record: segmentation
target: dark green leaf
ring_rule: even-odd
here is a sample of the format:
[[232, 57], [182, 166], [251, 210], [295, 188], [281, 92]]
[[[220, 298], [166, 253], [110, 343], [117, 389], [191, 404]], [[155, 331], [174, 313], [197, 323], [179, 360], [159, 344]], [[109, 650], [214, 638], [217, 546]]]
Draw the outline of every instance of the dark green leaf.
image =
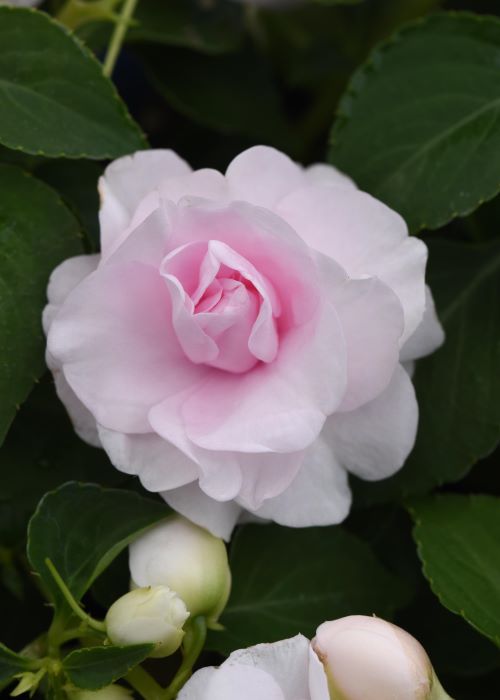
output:
[[77, 650], [66, 656], [63, 662], [63, 668], [72, 683], [79, 688], [90, 690], [97, 690], [117, 680], [125, 675], [133, 668], [147, 657], [154, 648], [155, 644], [139, 644], [141, 645], [98, 647], [88, 648]]
[[468, 622], [500, 646], [500, 550], [498, 546], [498, 534], [500, 530], [500, 498], [480, 495], [466, 496], [450, 494], [433, 496], [415, 503], [410, 510], [415, 521], [414, 536], [423, 566], [423, 571], [433, 590], [443, 604], [452, 611], [463, 616]]
[[248, 525], [240, 529], [233, 543], [230, 561], [233, 579], [233, 587], [230, 599], [221, 620], [226, 629], [211, 636], [210, 646], [225, 653], [235, 649], [262, 642], [275, 641], [301, 633], [311, 637], [320, 622], [350, 614], [375, 614], [388, 618], [405, 602], [406, 590], [397, 578], [385, 570], [365, 543], [338, 527], [301, 529], [297, 530], [271, 525]]
[[17, 410], [44, 369], [43, 355], [45, 343], [41, 326], [41, 314], [46, 301], [46, 285], [53, 268], [66, 258], [81, 252], [81, 242], [78, 223], [66, 208], [55, 192], [45, 185], [13, 166], [0, 165], [0, 298], [0, 444]]
[[116, 470], [111, 464], [104, 450], [97, 449], [88, 445], [77, 436], [62, 404], [55, 393], [51, 375], [45, 375], [35, 387], [17, 415], [0, 451], [0, 544], [6, 547], [25, 547], [26, 527], [43, 494], [70, 480], [97, 482], [104, 486], [133, 488], [138, 481]]
[[145, 143], [139, 128], [132, 120], [110, 81], [103, 76], [101, 67], [89, 51], [46, 14], [25, 9], [1, 6], [0, 11], [0, 101], [2, 105], [0, 112], [0, 144], [32, 154], [59, 157], [113, 158], [144, 147]]
[[424, 492], [444, 482], [460, 480], [476, 461], [494, 450], [500, 438], [500, 308], [497, 302], [500, 292], [500, 244], [496, 242], [480, 245], [435, 241], [429, 243], [429, 281], [436, 298], [438, 311], [446, 333], [445, 345], [431, 356], [418, 362], [415, 380], [420, 412], [419, 430], [415, 447], [403, 469], [391, 479], [369, 484], [356, 483], [359, 500], [377, 502]]
[[169, 510], [165, 503], [144, 498], [129, 491], [113, 489], [104, 489], [94, 484], [80, 484], [71, 482], [44, 496], [30, 522], [28, 529], [28, 558], [34, 569], [39, 572], [50, 597], [59, 607], [62, 603], [62, 595], [46, 566], [45, 559], [49, 557], [75, 598], [79, 600], [96, 578], [131, 541], [143, 531], [168, 515]]
[[99, 201], [97, 185], [103, 169], [100, 164], [90, 161], [51, 160], [42, 163], [35, 171], [36, 176], [43, 180], [59, 192], [67, 204], [77, 216], [89, 240], [90, 247], [93, 252], [99, 250], [99, 223], [98, 219]]
[[359, 185], [400, 212], [413, 230], [440, 227], [454, 217], [466, 215], [499, 192], [500, 174], [500, 159], [491, 156], [500, 149], [500, 83], [497, 75], [500, 58], [500, 22], [497, 18], [450, 13], [434, 15], [402, 30], [387, 43], [375, 50], [368, 61], [354, 76], [341, 103], [331, 139], [330, 161], [351, 175]]
[[33, 666], [32, 660], [15, 653], [0, 642], [0, 684], [3, 684], [14, 677], [14, 675], [31, 669]]

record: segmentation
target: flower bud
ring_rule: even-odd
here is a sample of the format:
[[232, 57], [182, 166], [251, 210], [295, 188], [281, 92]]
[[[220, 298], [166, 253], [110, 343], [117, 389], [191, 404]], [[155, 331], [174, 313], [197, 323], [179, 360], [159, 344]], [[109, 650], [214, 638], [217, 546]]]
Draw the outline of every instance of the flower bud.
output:
[[131, 544], [129, 562], [133, 585], [143, 586], [152, 585], [166, 585], [178, 594], [185, 603], [191, 616], [204, 615], [207, 619], [209, 625], [214, 623], [224, 608], [230, 593], [231, 576], [224, 542], [181, 516], [174, 515], [150, 530]]
[[106, 624], [108, 637], [115, 645], [126, 645], [154, 642], [158, 647], [150, 655], [154, 657], [161, 657], [171, 655], [179, 648], [184, 635], [183, 626], [189, 614], [184, 603], [177, 594], [164, 585], [136, 589], [124, 595], [112, 604], [106, 616]]
[[112, 684], [95, 691], [81, 690], [71, 691], [68, 693], [70, 700], [131, 700], [132, 696], [132, 691], [120, 685]]
[[421, 644], [403, 629], [376, 617], [358, 616], [349, 616], [338, 620], [323, 623], [317, 630], [312, 646], [322, 663], [326, 672], [331, 700], [386, 700], [391, 697], [400, 700], [449, 700], [434, 672], [430, 660]]

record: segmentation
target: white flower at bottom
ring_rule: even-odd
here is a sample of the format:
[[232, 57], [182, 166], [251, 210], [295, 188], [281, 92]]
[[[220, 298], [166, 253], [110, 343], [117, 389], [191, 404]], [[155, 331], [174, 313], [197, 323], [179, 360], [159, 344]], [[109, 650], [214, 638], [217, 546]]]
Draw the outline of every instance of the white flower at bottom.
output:
[[106, 616], [106, 624], [108, 637], [116, 645], [126, 645], [146, 643], [154, 643], [158, 646], [150, 656], [157, 657], [167, 656], [178, 650], [184, 635], [183, 626], [189, 614], [184, 603], [180, 597], [166, 586], [151, 586], [144, 588], [138, 588], [122, 596], [110, 607]]
[[329, 700], [326, 677], [320, 662], [311, 650], [309, 642], [303, 635], [271, 644], [262, 644], [234, 652], [219, 668], [209, 667], [198, 670], [179, 693], [178, 700]]
[[323, 623], [318, 629], [311, 644], [323, 664], [327, 674], [331, 700], [386, 700], [393, 698], [400, 700], [449, 700], [449, 696], [445, 693], [436, 676], [428, 656], [421, 644], [411, 635], [397, 626], [376, 617], [358, 616], [349, 616], [341, 619]]

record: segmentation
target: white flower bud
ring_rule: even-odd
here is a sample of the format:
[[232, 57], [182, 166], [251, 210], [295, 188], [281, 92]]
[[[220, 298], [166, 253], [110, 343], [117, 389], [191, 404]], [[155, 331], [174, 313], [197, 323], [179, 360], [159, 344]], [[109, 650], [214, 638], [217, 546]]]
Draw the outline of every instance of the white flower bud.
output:
[[203, 615], [207, 618], [209, 625], [214, 623], [224, 608], [229, 596], [231, 584], [231, 576], [224, 542], [181, 516], [174, 515], [150, 530], [130, 545], [129, 563], [133, 585], [143, 586], [152, 585], [166, 585], [178, 594], [185, 603], [192, 616]]
[[132, 691], [120, 685], [112, 684], [95, 691], [83, 690], [72, 691], [68, 693], [70, 700], [131, 700], [132, 696]]
[[159, 585], [136, 589], [124, 595], [113, 603], [106, 616], [106, 624], [108, 637], [115, 645], [126, 645], [154, 642], [158, 647], [150, 655], [156, 658], [171, 655], [179, 648], [184, 635], [183, 626], [189, 614], [184, 603], [177, 594], [166, 586]]
[[421, 644], [403, 629], [376, 617], [358, 616], [349, 616], [335, 621], [323, 623], [317, 630], [312, 646], [322, 663], [326, 672], [331, 700], [387, 700], [392, 697], [401, 700], [449, 700], [434, 672], [430, 660]]

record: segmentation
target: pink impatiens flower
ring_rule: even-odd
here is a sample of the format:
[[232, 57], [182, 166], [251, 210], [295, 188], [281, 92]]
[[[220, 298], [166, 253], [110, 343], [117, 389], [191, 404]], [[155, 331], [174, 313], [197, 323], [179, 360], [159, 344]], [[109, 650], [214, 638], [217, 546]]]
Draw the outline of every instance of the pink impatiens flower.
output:
[[425, 287], [426, 245], [408, 234], [403, 218], [357, 187], [332, 167], [321, 164], [304, 169], [273, 148], [255, 147], [236, 157], [224, 175], [212, 169], [194, 171], [172, 151], [146, 151], [112, 162], [101, 180], [101, 254], [70, 259], [53, 271], [43, 323], [48, 337], [47, 361], [54, 374], [57, 390], [82, 438], [105, 449], [116, 468], [138, 476], [146, 489], [160, 493], [173, 508], [225, 539], [245, 511], [292, 527], [338, 523], [348, 514], [351, 499], [346, 472], [371, 480], [386, 478], [401, 467], [414, 443], [419, 413], [411, 380], [402, 364], [433, 351], [444, 339], [429, 292]]

